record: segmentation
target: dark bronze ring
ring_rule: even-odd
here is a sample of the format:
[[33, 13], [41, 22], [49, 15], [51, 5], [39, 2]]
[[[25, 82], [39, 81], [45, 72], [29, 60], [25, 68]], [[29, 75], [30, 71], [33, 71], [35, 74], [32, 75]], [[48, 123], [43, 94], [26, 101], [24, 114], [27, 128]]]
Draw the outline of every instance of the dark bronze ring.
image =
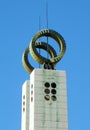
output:
[[[53, 30], [47, 29], [46, 30], [42, 30], [37, 33], [33, 38], [30, 43], [29, 48], [30, 53], [35, 60], [39, 63], [42, 64], [46, 62], [47, 62], [47, 60], [53, 64], [55, 65], [56, 63], [60, 61], [64, 54], [66, 49], [66, 45], [64, 40], [62, 36], [60, 34]], [[60, 52], [58, 56], [51, 57], [51, 59], [50, 60], [44, 57], [39, 54], [36, 48], [36, 42], [38, 38], [43, 37], [43, 36], [50, 37], [54, 39], [58, 44], [60, 49]], [[49, 48], [48, 49], [49, 51]]]
[[[28, 59], [29, 47], [27, 47], [23, 54], [22, 59], [22, 63], [27, 72], [30, 73], [33, 71], [34, 67], [30, 64]], [[47, 44], [43, 42], [39, 42], [35, 43], [35, 48], [40, 48], [46, 50], [47, 50]], [[55, 49], [54, 51], [54, 47], [53, 49], [50, 45], [48, 45], [49, 53], [52, 59], [53, 58], [57, 56]], [[39, 60], [39, 57], [37, 57], [37, 60]], [[48, 61], [48, 60], [47, 59], [47, 61]]]

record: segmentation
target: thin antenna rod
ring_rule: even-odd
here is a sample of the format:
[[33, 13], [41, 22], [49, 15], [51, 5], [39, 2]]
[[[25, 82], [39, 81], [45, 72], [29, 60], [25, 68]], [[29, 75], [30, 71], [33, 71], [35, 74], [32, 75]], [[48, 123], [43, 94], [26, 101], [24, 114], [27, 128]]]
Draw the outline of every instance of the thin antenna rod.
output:
[[[48, 30], [48, 1], [46, 0], [46, 27]], [[47, 38], [47, 59], [49, 59], [48, 48], [48, 35]]]
[[[39, 15], [39, 31], [41, 28], [41, 20]], [[39, 47], [39, 49], [39, 55], [41, 52]], [[40, 67], [40, 62], [39, 64], [39, 69]], [[39, 41], [40, 43], [40, 39], [39, 37]]]
[[46, 0], [46, 26], [48, 30], [48, 1]]

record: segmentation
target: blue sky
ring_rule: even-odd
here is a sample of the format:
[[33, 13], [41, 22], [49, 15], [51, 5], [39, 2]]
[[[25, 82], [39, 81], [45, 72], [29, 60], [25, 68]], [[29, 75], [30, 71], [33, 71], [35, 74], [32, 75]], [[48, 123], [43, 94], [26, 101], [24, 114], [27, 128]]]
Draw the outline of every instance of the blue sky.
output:
[[[30, 41], [39, 29], [39, 15], [41, 18], [41, 29], [46, 28], [46, 11], [45, 6], [46, 0], [34, 0], [30, 1], [30, 0], [25, 1], [25, 0], [20, 1], [16, 0], [14, 1], [10, 0], [6, 1], [0, 1], [0, 60], [1, 58], [0, 67], [0, 105], [0, 130], [21, 130], [21, 99], [22, 85], [26, 79], [29, 79], [29, 75], [24, 69], [22, 65], [21, 58], [22, 60], [22, 54], [25, 49], [29, 44]], [[56, 69], [61, 70], [66, 70], [67, 74], [67, 78], [68, 100], [68, 110], [69, 130], [90, 130], [90, 1], [88, 0], [53, 0], [49, 0], [48, 3], [49, 8], [48, 11], [48, 24], [49, 28], [55, 30], [61, 34], [64, 38], [66, 42], [67, 49], [65, 54], [63, 58], [56, 67]], [[37, 67], [34, 60], [30, 59], [31, 63]]]

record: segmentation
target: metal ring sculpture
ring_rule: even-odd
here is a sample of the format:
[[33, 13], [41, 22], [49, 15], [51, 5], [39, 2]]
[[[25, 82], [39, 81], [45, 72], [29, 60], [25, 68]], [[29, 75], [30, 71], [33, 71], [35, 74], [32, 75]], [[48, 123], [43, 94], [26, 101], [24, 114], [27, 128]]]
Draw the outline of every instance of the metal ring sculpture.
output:
[[[27, 72], [31, 73], [33, 71], [34, 67], [30, 64], [28, 59], [29, 47], [27, 47], [23, 54], [22, 59], [22, 61], [23, 65]], [[37, 43], [36, 43], [35, 47], [37, 48], [41, 48], [45, 50], [47, 50], [47, 44], [43, 42], [39, 42]], [[53, 49], [55, 48], [53, 48], [49, 45], [48, 44], [49, 53], [52, 58], [55, 58], [53, 57], [57, 56], [56, 51]], [[37, 61], [39, 58], [38, 56], [38, 58]]]
[[[66, 49], [66, 45], [64, 40], [62, 36], [60, 34], [53, 30], [47, 29], [43, 30], [42, 30], [37, 33], [33, 38], [30, 43], [29, 47], [27, 48], [26, 49], [24, 53], [23, 52], [22, 61], [23, 65], [26, 70], [30, 73], [32, 72], [34, 68], [29, 62], [28, 57], [28, 56], [29, 51], [31, 55], [34, 59], [35, 60], [39, 63], [41, 64], [48, 63], [52, 64], [53, 66], [57, 65], [55, 64], [60, 61], [64, 54]], [[60, 49], [60, 52], [58, 56], [56, 53], [56, 52], [53, 47], [48, 44], [49, 43], [41, 42], [37, 42], [37, 41], [40, 37], [44, 37], [44, 36], [53, 38], [58, 44]], [[46, 53], [49, 53], [51, 57], [51, 59], [48, 59], [40, 55], [36, 48], [40, 48], [45, 50], [49, 52]]]

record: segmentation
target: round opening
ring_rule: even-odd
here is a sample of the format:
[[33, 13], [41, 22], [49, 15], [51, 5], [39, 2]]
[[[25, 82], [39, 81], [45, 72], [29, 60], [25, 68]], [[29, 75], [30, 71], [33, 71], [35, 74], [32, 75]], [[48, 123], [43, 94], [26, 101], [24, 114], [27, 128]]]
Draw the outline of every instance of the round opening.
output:
[[52, 94], [56, 94], [56, 90], [54, 89], [52, 89], [51, 92]]
[[45, 84], [45, 88], [46, 86], [47, 88], [51, 86], [50, 85], [47, 81]]
[[51, 96], [51, 99], [54, 101], [56, 101], [57, 97], [56, 99], [56, 96]]
[[23, 95], [23, 99], [25, 99], [25, 95]]
[[31, 97], [31, 102], [33, 102], [33, 97]]
[[48, 95], [46, 95], [45, 98], [45, 100], [49, 101], [50, 100], [50, 96]]
[[33, 95], [33, 91], [31, 91], [31, 95]]
[[25, 108], [23, 108], [23, 112], [25, 112]]
[[25, 102], [23, 102], [23, 105], [25, 105]]
[[52, 82], [54, 83], [51, 83], [51, 87], [54, 88], [56, 88], [56, 83]]
[[50, 92], [50, 90], [48, 89], [46, 89], [43, 91], [47, 94], [51, 93]]

